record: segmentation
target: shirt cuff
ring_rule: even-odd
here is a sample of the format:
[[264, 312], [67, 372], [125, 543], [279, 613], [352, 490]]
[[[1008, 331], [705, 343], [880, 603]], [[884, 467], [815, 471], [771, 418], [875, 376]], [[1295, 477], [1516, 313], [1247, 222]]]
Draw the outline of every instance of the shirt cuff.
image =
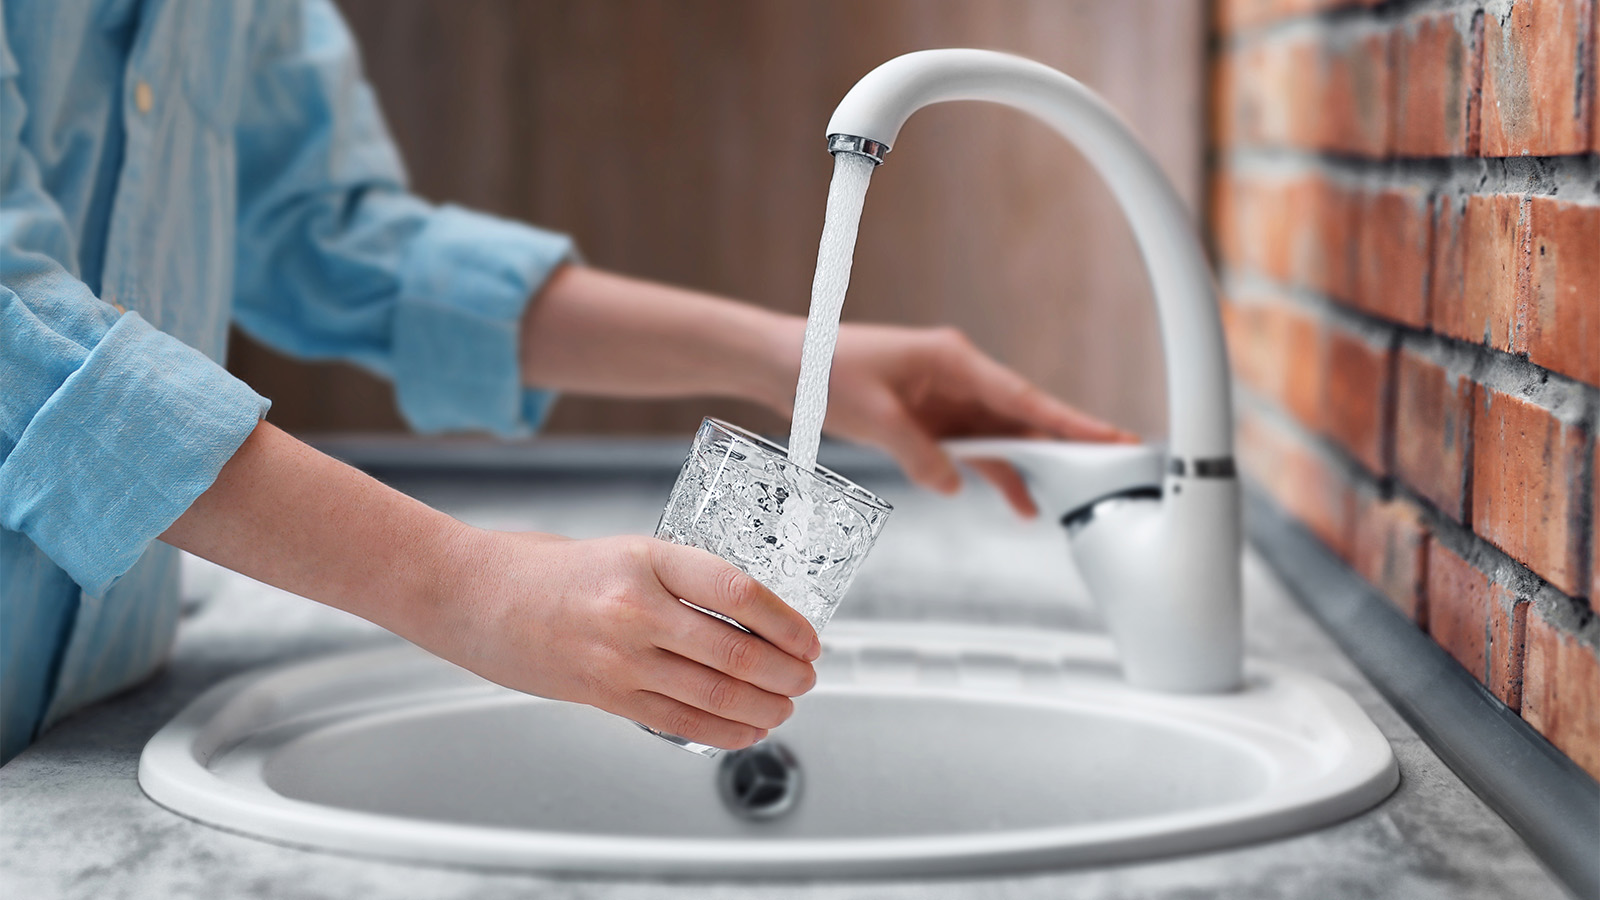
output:
[[149, 325], [135, 312], [120, 317], [32, 418], [0, 468], [0, 496], [5, 496], [3, 527], [24, 533], [91, 596], [102, 596], [209, 486], [268, 410], [269, 402], [200, 352]]
[[554, 400], [553, 392], [523, 389], [520, 382], [520, 325], [524, 309], [558, 267], [576, 257], [569, 237], [452, 206], [440, 207], [410, 247], [403, 266], [393, 340], [393, 377], [401, 413], [414, 430], [425, 433], [460, 430], [487, 430], [508, 438], [528, 434], [537, 428]]

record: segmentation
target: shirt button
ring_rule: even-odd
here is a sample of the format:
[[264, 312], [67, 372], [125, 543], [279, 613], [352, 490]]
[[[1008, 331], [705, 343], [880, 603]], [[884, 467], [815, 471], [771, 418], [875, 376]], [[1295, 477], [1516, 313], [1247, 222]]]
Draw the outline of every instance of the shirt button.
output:
[[149, 113], [153, 106], [153, 92], [148, 82], [141, 80], [136, 83], [134, 91], [134, 100], [137, 110], [141, 113]]

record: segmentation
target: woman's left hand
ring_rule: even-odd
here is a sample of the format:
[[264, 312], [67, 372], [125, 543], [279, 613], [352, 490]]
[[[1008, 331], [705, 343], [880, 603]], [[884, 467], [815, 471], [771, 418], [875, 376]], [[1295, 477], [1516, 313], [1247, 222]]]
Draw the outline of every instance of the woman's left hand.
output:
[[[825, 432], [878, 447], [892, 455], [915, 483], [945, 494], [958, 490], [961, 478], [953, 460], [938, 442], [947, 437], [1028, 437], [1111, 442], [1137, 441], [1137, 437], [1069, 406], [982, 352], [961, 331], [952, 328], [926, 329], [848, 323], [842, 327], [832, 367]], [[1030, 517], [1038, 513], [1018, 473], [1000, 461], [977, 461], [972, 467], [997, 487], [1019, 514]]]

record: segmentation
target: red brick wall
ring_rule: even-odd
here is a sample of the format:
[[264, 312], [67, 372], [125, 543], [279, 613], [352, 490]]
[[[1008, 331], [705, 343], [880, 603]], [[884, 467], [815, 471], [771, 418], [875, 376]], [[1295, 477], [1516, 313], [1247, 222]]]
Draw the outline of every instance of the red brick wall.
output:
[[1600, 408], [1600, 16], [1595, 0], [1217, 0], [1213, 65], [1211, 225], [1239, 394], [1240, 452], [1247, 476], [1307, 525], [1499, 698], [1587, 770], [1600, 778], [1600, 624], [1592, 606], [1600, 592], [1600, 456], [1595, 437]]

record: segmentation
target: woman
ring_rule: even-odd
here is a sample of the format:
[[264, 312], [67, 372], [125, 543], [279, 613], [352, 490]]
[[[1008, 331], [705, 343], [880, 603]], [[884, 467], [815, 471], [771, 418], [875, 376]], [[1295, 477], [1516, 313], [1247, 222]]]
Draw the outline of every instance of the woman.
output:
[[[536, 428], [555, 390], [637, 397], [732, 393], [789, 413], [804, 322], [719, 298], [599, 272], [576, 263], [567, 237], [452, 207], [433, 207], [406, 192], [402, 168], [343, 23], [327, 0], [197, 4], [171, 0], [0, 0], [0, 655], [0, 760], [9, 759], [56, 719], [149, 675], [160, 663], [176, 630], [178, 549], [364, 617], [488, 678], [522, 691], [590, 704], [698, 742], [745, 747], [791, 714], [791, 698], [810, 688], [819, 642], [807, 622], [757, 583], [705, 552], [635, 537], [583, 541], [473, 529], [318, 453], [263, 420], [269, 404], [219, 365], [230, 320], [267, 344], [306, 358], [345, 358], [392, 379], [406, 420], [420, 431], [478, 429], [519, 436]], [[919, 485], [951, 492], [959, 475], [936, 441], [949, 434], [1009, 433], [1114, 440], [1124, 436], [1043, 394], [952, 332], [850, 325], [840, 334], [828, 430], [888, 450]], [[748, 624], [764, 641], [682, 606], [678, 596]], [[1022, 512], [1031, 508], [1013, 473], [987, 470]]]

